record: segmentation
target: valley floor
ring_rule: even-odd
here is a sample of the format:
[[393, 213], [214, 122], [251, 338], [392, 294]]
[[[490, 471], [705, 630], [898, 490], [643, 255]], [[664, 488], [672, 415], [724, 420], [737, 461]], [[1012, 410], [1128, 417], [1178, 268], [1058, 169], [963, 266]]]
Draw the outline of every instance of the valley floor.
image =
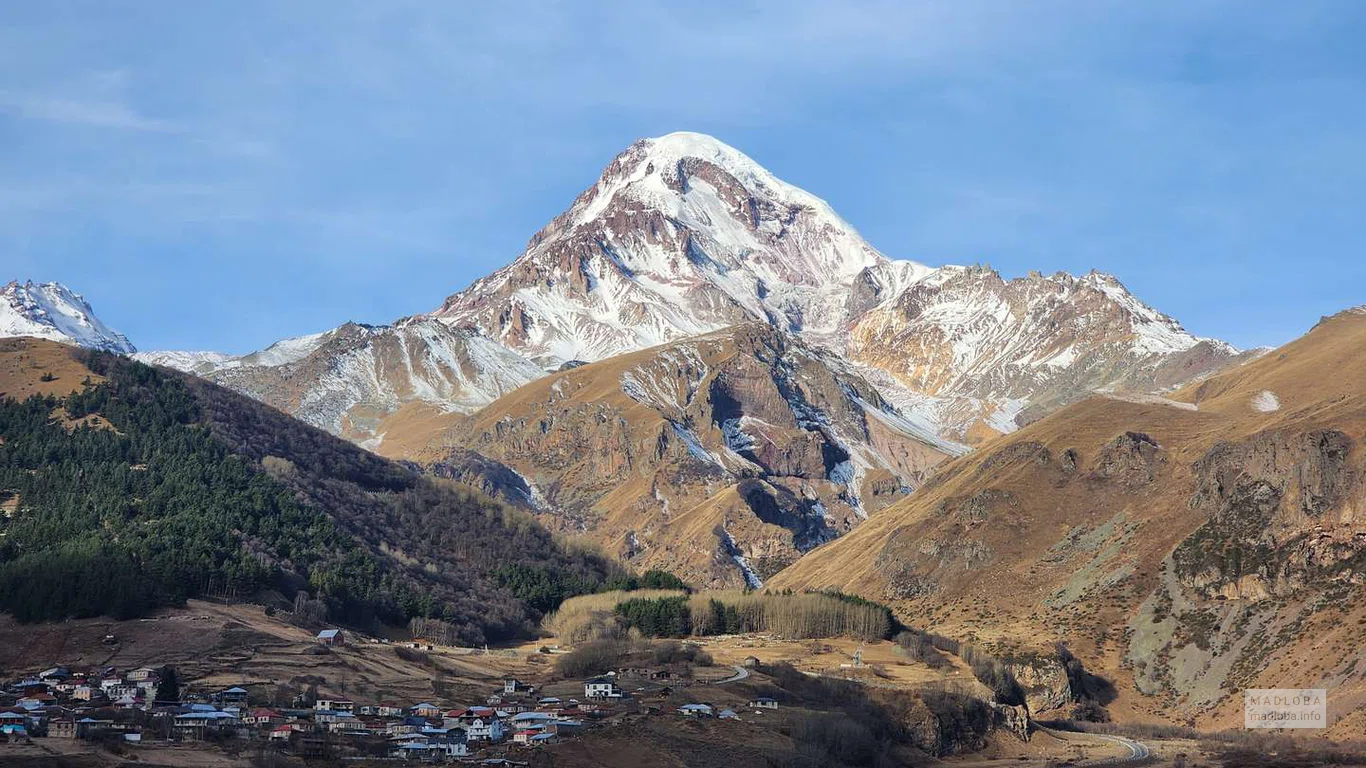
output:
[[[440, 648], [421, 654], [398, 654], [394, 644], [363, 641], [321, 653], [312, 633], [265, 615], [260, 607], [192, 601], [184, 608], [163, 611], [146, 619], [117, 622], [92, 619], [23, 626], [0, 616], [0, 677], [50, 665], [132, 667], [172, 664], [195, 691], [216, 690], [235, 685], [299, 686], [310, 682], [358, 701], [480, 701], [507, 676], [542, 683], [542, 695], [569, 697], [582, 693], [581, 680], [556, 681], [553, 668], [558, 642], [552, 638], [497, 649]], [[746, 711], [745, 704], [767, 680], [761, 675], [736, 674], [757, 660], [761, 666], [788, 664], [809, 676], [855, 680], [869, 687], [910, 690], [933, 688], [971, 695], [987, 693], [960, 658], [939, 669], [905, 659], [893, 642], [868, 643], [846, 638], [794, 641], [751, 635], [697, 638], [715, 663], [692, 668], [690, 680], [675, 683], [675, 695], [662, 697], [626, 687], [640, 698], [640, 711], [613, 719], [611, 724], [539, 749], [500, 749], [498, 753], [533, 766], [608, 767], [765, 765], [773, 754], [790, 754], [793, 747], [779, 723], [803, 710], [799, 706], [762, 714]], [[999, 730], [979, 752], [926, 763], [953, 767], [1101, 765], [1132, 764], [1216, 767], [1225, 765], [1219, 743], [1166, 738], [1128, 740], [1114, 736], [1043, 729], [1026, 742]], [[254, 747], [234, 756], [209, 747], [151, 741], [112, 754], [84, 741], [45, 737], [28, 745], [0, 744], [0, 766], [23, 768], [109, 768], [122, 765], [220, 768], [253, 765]], [[699, 700], [742, 712], [739, 720], [690, 720], [671, 712], [685, 700]]]

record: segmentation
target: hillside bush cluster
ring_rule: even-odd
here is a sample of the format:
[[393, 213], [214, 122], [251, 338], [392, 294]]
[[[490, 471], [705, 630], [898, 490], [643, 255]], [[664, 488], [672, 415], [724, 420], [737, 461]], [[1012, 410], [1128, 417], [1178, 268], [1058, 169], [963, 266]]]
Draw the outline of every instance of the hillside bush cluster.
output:
[[566, 601], [543, 622], [545, 629], [568, 643], [596, 639], [620, 639], [631, 628], [646, 636], [675, 638], [758, 632], [796, 639], [848, 636], [869, 640], [888, 639], [896, 623], [889, 609], [876, 603], [835, 593], [765, 593], [730, 591], [687, 594], [676, 590], [616, 591], [578, 597]]

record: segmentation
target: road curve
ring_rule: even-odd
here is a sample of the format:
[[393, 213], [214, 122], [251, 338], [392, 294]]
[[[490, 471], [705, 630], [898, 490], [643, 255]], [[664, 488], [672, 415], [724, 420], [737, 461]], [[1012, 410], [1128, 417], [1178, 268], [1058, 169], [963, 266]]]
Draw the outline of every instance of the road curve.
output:
[[733, 669], [735, 670], [736, 674], [730, 677], [716, 681], [712, 684], [724, 684], [738, 682], [746, 679], [750, 676], [750, 672], [742, 666], [738, 665], [732, 665]]
[[[1124, 747], [1129, 751], [1129, 755], [1120, 757], [1105, 758], [1089, 760], [1079, 763], [1080, 766], [1099, 766], [1118, 765], [1137, 762], [1146, 760], [1152, 756], [1151, 749], [1144, 743], [1125, 737], [1101, 734], [1093, 734], [1081, 732], [1077, 735], [1090, 736], [1114, 743]], [[1059, 732], [1040, 726], [1041, 730], [1048, 732], [1055, 736], [1059, 736]]]
[[1145, 760], [1152, 756], [1150, 748], [1146, 744], [1125, 737], [1097, 734], [1088, 734], [1118, 744], [1128, 749], [1130, 754], [1126, 757], [1117, 757], [1088, 761], [1082, 764], [1094, 766], [1116, 765], [1141, 761]]

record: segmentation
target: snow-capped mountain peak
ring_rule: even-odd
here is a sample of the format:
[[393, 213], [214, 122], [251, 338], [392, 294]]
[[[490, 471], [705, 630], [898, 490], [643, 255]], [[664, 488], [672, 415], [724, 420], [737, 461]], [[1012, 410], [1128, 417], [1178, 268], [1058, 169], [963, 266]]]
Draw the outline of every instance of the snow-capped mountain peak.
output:
[[[597, 185], [585, 193], [590, 198], [570, 211], [574, 224], [579, 225], [590, 222], [605, 208], [617, 192], [634, 186], [637, 193], [648, 189], [647, 179], [662, 180], [666, 185], [675, 183], [673, 171], [688, 160], [712, 165], [726, 172], [750, 193], [763, 199], [816, 209], [834, 219], [839, 218], [824, 200], [781, 180], [741, 151], [709, 135], [690, 132], [676, 132], [659, 137], [639, 140], [621, 154], [605, 170]], [[668, 198], [668, 193], [656, 190], [663, 197]]]
[[204, 355], [164, 360], [211, 376], [343, 434], [363, 437], [377, 428], [374, 418], [416, 400], [447, 410], [473, 410], [513, 387], [572, 362], [591, 362], [759, 321], [849, 362], [924, 432], [969, 443], [1002, 432], [1092, 392], [1150, 391], [1167, 388], [1225, 366], [1239, 354], [1231, 346], [1189, 334], [1177, 321], [1137, 299], [1111, 274], [1037, 274], [1009, 279], [984, 266], [940, 266], [890, 259], [871, 246], [824, 201], [776, 177], [744, 153], [708, 135], [683, 132], [632, 142], [567, 209], [541, 229], [512, 263], [448, 298], [440, 308], [374, 332], [355, 326], [286, 341], [240, 359]]
[[130, 355], [136, 350], [126, 337], [110, 328], [99, 319], [84, 298], [57, 282], [41, 283], [12, 281], [0, 289], [0, 337], [32, 336], [80, 346]]
[[[542, 229], [512, 264], [449, 298], [434, 315], [449, 324], [477, 326], [507, 346], [551, 366], [572, 359], [595, 360], [752, 320], [819, 335], [834, 333], [846, 318], [846, 297], [856, 278], [870, 268], [885, 268], [891, 261], [869, 245], [821, 199], [779, 179], [743, 153], [711, 137], [693, 133], [677, 133], [633, 143], [607, 166], [596, 183], [579, 195], [570, 208]], [[912, 264], [909, 271], [927, 273], [929, 268]]]

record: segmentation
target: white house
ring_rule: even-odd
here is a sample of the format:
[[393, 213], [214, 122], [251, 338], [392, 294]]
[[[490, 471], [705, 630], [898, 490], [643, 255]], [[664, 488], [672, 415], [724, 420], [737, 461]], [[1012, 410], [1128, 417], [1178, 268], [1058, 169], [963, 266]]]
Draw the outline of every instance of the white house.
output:
[[484, 741], [497, 742], [503, 740], [504, 734], [502, 721], [495, 717], [477, 718], [464, 724], [467, 741]]
[[315, 700], [314, 711], [320, 711], [341, 712], [350, 713], [354, 712], [354, 701], [343, 699], [321, 699]]
[[116, 701], [123, 698], [130, 698], [139, 695], [141, 691], [137, 685], [133, 684], [118, 683], [113, 685], [105, 686], [104, 690], [107, 696], [112, 700]]
[[621, 691], [614, 679], [606, 677], [598, 677], [587, 680], [584, 684], [585, 697], [590, 699], [607, 698], [617, 698], [621, 697]]

